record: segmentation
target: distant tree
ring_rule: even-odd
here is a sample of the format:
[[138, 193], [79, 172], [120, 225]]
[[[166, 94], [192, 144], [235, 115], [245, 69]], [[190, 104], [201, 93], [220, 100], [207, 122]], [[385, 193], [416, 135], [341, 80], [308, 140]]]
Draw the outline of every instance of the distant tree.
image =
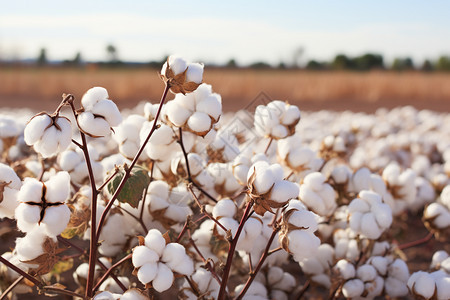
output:
[[391, 67], [391, 69], [398, 71], [413, 70], [414, 68], [414, 64], [411, 58], [407, 57], [408, 58], [395, 58]]
[[436, 70], [443, 71], [450, 71], [450, 57], [448, 56], [441, 56], [436, 63], [435, 68], [436, 66]]
[[235, 59], [233, 58], [231, 58], [226, 64], [225, 66], [228, 68], [235, 68], [237, 67], [237, 63]]
[[342, 70], [346, 70], [353, 69], [354, 67], [352, 60], [345, 55], [343, 54], [338, 54], [336, 56], [331, 64], [331, 66], [333, 69]]
[[82, 59], [81, 52], [77, 52], [73, 60], [72, 61], [73, 64], [76, 65], [80, 65], [82, 63]]
[[383, 57], [378, 54], [368, 53], [361, 56], [357, 57], [353, 59], [353, 62], [355, 66], [355, 69], [363, 71], [365, 71], [373, 69], [382, 69], [384, 68]]
[[271, 65], [265, 62], [257, 62], [250, 64], [249, 67], [255, 69], [267, 69], [272, 67]]
[[423, 71], [428, 71], [426, 72], [433, 71], [433, 69], [434, 69], [432, 64], [430, 60], [429, 61], [428, 59], [424, 61], [421, 67], [422, 72]]
[[293, 54], [293, 67], [295, 68], [299, 68], [300, 66], [300, 62], [302, 57], [304, 53], [304, 48], [301, 46], [296, 49], [295, 50]]
[[42, 66], [48, 63], [47, 54], [46, 48], [41, 48], [38, 56], [37, 61], [36, 61], [39, 66]]
[[311, 60], [307, 63], [306, 68], [306, 69], [311, 70], [322, 70], [326, 69], [326, 65], [323, 63], [319, 62], [315, 60]]
[[278, 69], [286, 69], [286, 64], [284, 62], [280, 62], [278, 66]]
[[108, 44], [106, 48], [107, 53], [109, 62], [112, 63], [117, 63], [118, 61], [118, 57], [117, 50], [115, 46], [111, 44]]

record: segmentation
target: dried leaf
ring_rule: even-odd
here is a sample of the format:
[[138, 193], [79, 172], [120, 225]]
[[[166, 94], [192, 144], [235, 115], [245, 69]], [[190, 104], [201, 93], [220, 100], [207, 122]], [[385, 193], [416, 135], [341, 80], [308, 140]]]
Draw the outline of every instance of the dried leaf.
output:
[[88, 228], [89, 224], [91, 211], [87, 206], [83, 205], [80, 209], [75, 209], [72, 205], [71, 209], [72, 213], [68, 224], [65, 230], [61, 234], [61, 236], [67, 239], [70, 239], [76, 236], [82, 236]]
[[74, 264], [72, 258], [69, 259], [61, 260], [60, 260], [54, 265], [51, 271], [51, 274], [54, 275], [58, 275], [62, 273], [72, 269]]
[[34, 259], [26, 261], [23, 261], [24, 263], [38, 265], [38, 267], [30, 270], [31, 273], [38, 275], [43, 275], [49, 273], [53, 267], [60, 259], [57, 255], [67, 249], [58, 248], [58, 244], [50, 238], [46, 238], [42, 246], [44, 251], [44, 253]]
[[[117, 198], [119, 202], [126, 203], [130, 204], [133, 208], [137, 208], [140, 200], [142, 200], [144, 191], [150, 183], [150, 177], [147, 170], [140, 166], [135, 166], [132, 170], [128, 179], [124, 185]], [[123, 167], [114, 178], [109, 182], [108, 187], [108, 191], [112, 194], [114, 194], [118, 187], [125, 173]]]

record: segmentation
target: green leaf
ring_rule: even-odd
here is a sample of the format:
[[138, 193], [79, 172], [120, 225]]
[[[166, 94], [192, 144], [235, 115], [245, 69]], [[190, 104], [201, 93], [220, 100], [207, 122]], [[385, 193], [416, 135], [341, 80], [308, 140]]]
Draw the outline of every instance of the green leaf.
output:
[[[144, 191], [150, 183], [150, 177], [147, 170], [140, 166], [134, 166], [131, 172], [129, 177], [124, 186], [120, 192], [117, 198], [121, 203], [126, 203], [130, 204], [133, 208], [137, 208], [140, 200], [142, 200]], [[125, 173], [125, 171], [122, 167], [115, 177], [109, 182], [108, 187], [108, 191], [112, 194], [114, 194], [118, 187]]]

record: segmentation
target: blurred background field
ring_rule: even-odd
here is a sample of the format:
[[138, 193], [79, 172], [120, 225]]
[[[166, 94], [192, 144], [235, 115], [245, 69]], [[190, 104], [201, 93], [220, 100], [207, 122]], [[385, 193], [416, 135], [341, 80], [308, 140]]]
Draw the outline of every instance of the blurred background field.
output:
[[[324, 109], [372, 112], [381, 107], [392, 108], [397, 106], [412, 105], [420, 109], [429, 109], [437, 111], [450, 112], [450, 73], [411, 71], [401, 72], [380, 70], [367, 72], [337, 71], [329, 70], [322, 71], [297, 70], [205, 67], [204, 81], [212, 85], [214, 90], [222, 95], [224, 111], [233, 111], [243, 108], [263, 92], [271, 99], [281, 99], [297, 105], [304, 110], [317, 110]], [[99, 67], [93, 64], [81, 68], [67, 67], [0, 67], [0, 107], [20, 108], [27, 107], [36, 110], [51, 110], [57, 106], [63, 93], [73, 93], [79, 100], [85, 91], [93, 86], [102, 86], [108, 89], [111, 98], [122, 108], [134, 107], [141, 101], [158, 102], [164, 85], [158, 76], [158, 68], [129, 68], [125, 67], [111, 68]]]

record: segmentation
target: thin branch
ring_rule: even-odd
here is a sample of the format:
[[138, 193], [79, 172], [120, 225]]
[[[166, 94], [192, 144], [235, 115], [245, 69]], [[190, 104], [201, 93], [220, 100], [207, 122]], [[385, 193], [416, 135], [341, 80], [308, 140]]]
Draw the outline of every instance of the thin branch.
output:
[[112, 180], [119, 171], [119, 169], [116, 165], [114, 173], [109, 176], [105, 181], [97, 190], [99, 192]]
[[273, 141], [273, 137], [272, 139], [271, 137], [268, 143], [268, 144], [265, 149], [264, 154], [268, 154], [267, 153]]
[[297, 300], [301, 300], [306, 291], [309, 289], [311, 281], [308, 279], [304, 284], [300, 292], [299, 293], [296, 298]]
[[398, 246], [399, 251], [400, 250], [404, 250], [413, 247], [428, 243], [433, 237], [434, 236], [433, 233], [430, 232], [427, 236], [418, 240], [402, 244]]
[[242, 216], [239, 226], [235, 235], [230, 244], [226, 263], [222, 277], [222, 284], [221, 284], [218, 296], [218, 300], [224, 300], [226, 295], [226, 288], [231, 268], [232, 261], [237, 243], [241, 232], [243, 228], [248, 215], [253, 205], [253, 201], [248, 201], [243, 215]]
[[73, 139], [72, 138], [72, 143], [73, 143], [81, 149], [83, 148], [83, 146], [75, 140]]
[[242, 299], [245, 294], [253, 281], [256, 277], [257, 274], [263, 265], [267, 257], [271, 254], [270, 251], [270, 247], [275, 237], [279, 230], [279, 227], [275, 227], [268, 241], [265, 249], [263, 254], [260, 259], [257, 266], [254, 271], [254, 272], [250, 273], [250, 276], [247, 281], [243, 289], [239, 294], [236, 299], [237, 300]]
[[178, 243], [189, 228], [189, 227], [191, 220], [191, 215], [188, 215], [186, 219], [185, 223], [182, 229], [175, 242]]
[[21, 275], [1, 294], [0, 299], [1, 300], [2, 300], [6, 299], [8, 294], [25, 278], [23, 275]]
[[38, 279], [24, 271], [10, 262], [6, 259], [4, 257], [0, 256], [0, 262], [4, 264], [8, 267], [15, 271], [17, 273], [21, 275], [30, 281], [34, 284], [38, 286], [41, 284]]
[[41, 290], [45, 292], [45, 291], [49, 291], [53, 292], [57, 294], [62, 294], [71, 296], [76, 297], [78, 297], [82, 299], [86, 299], [84, 296], [75, 292], [68, 290], [57, 288], [50, 286], [43, 286]]
[[199, 199], [198, 198], [195, 194], [190, 184], [189, 183], [187, 187], [188, 189], [192, 195], [196, 203], [199, 207], [200, 208], [200, 212], [205, 215], [210, 219], [216, 223], [220, 228], [226, 232], [229, 230], [225, 227], [215, 218], [208, 212], [206, 210], [204, 205], [200, 203]]
[[[93, 289], [94, 291], [95, 292], [100, 286], [108, 277], [108, 276], [112, 275], [111, 272], [117, 267], [129, 259], [133, 258], [131, 252], [130, 254], [123, 258], [117, 262], [107, 270], [105, 274], [101, 277]], [[128, 290], [127, 289], [121, 282], [119, 285], [122, 289], [124, 292]]]

